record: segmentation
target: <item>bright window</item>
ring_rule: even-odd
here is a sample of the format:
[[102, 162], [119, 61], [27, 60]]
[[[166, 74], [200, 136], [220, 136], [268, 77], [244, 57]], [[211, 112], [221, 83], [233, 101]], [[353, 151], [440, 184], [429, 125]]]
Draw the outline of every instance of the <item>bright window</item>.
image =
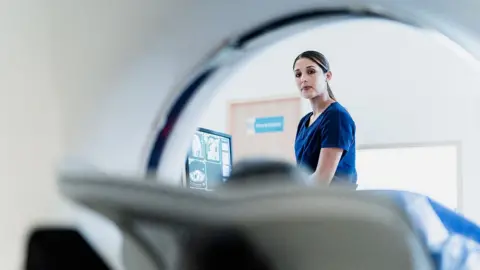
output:
[[359, 189], [387, 189], [411, 191], [425, 195], [435, 200], [452, 209], [457, 209], [458, 204], [458, 145], [441, 145], [439, 146], [427, 146], [366, 149], [359, 149], [357, 153], [357, 164]]

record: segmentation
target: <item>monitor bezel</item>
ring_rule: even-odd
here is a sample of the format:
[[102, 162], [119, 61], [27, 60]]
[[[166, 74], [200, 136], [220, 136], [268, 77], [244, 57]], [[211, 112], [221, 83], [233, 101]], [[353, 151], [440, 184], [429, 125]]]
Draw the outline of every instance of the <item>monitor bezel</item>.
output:
[[[232, 136], [229, 134], [213, 130], [205, 128], [197, 128], [196, 132], [203, 132], [209, 134], [218, 136], [223, 137], [229, 140], [230, 161], [230, 167], [232, 167], [233, 159], [233, 157]], [[189, 156], [187, 153], [187, 157], [185, 161], [184, 179], [184, 183], [183, 183], [186, 188], [198, 189], [199, 188], [193, 188], [190, 186], [189, 175]], [[199, 189], [201, 190], [206, 190], [208, 191], [210, 189]], [[207, 186], [208, 188], [208, 183]]]

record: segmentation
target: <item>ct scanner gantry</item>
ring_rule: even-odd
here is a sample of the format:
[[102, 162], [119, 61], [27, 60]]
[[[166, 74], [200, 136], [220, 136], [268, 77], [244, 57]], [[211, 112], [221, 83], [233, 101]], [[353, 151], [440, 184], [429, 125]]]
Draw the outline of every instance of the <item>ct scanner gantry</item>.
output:
[[[143, 10], [152, 16], [154, 24], [136, 25], [122, 30], [156, 36], [144, 51], [137, 48], [126, 49], [120, 53], [138, 56], [128, 68], [122, 69], [123, 74], [105, 85], [114, 88], [98, 110], [97, 128], [93, 128], [86, 133], [85, 143], [78, 150], [77, 155], [97, 165], [114, 168], [118, 162], [143, 173], [153, 172], [158, 183], [178, 185], [176, 178], [184, 161], [184, 156], [199, 117], [198, 109], [206, 106], [223, 78], [250, 57], [270, 44], [296, 32], [327, 23], [372, 17], [397, 21], [430, 31], [436, 31], [459, 44], [475, 58], [480, 57], [480, 25], [478, 17], [480, 2], [472, 0], [449, 1], [445, 0], [390, 1], [382, 0], [335, 1], [311, 0], [287, 1], [283, 0], [271, 1], [200, 1], [187, 0], [183, 1], [139, 1], [135, 3], [136, 11]], [[195, 211], [180, 203], [175, 206], [168, 203], [195, 200], [200, 207], [209, 200], [177, 189], [171, 189], [147, 182], [104, 181], [87, 177], [69, 176], [65, 181], [62, 191], [76, 201], [102, 212], [114, 220], [134, 224], [136, 218], [157, 222], [170, 213], [169, 220], [189, 218], [191, 223]], [[402, 222], [401, 214], [389, 216], [396, 211], [393, 207], [383, 215], [374, 217], [373, 207], [381, 212], [388, 209], [377, 206], [374, 198], [365, 200], [371, 218], [386, 221], [378, 225], [387, 236], [389, 228], [408, 239], [412, 236], [410, 228]], [[400, 269], [431, 269], [431, 265], [422, 255], [424, 251], [413, 241], [408, 243], [420, 258], [409, 268], [396, 265]], [[230, 215], [221, 211], [209, 213], [205, 209], [200, 212], [213, 223]], [[163, 269], [155, 254], [146, 252], [149, 261], [144, 269]], [[59, 70], [57, 76], [69, 81], [75, 81], [75, 74], [68, 72], [69, 66], [65, 63], [65, 71]], [[342, 214], [320, 211], [319, 215], [338, 215], [344, 218], [356, 219], [346, 206]], [[92, 12], [92, 16], [85, 16], [79, 20], [101, 22], [103, 14]], [[121, 115], [127, 115], [121, 125], [111, 124]], [[285, 260], [284, 269], [292, 269], [295, 265]], [[352, 197], [352, 206], [366, 198]], [[306, 200], [312, 199], [305, 192], [296, 194]], [[279, 211], [278, 215], [284, 218], [293, 213]], [[102, 45], [116, 47], [115, 39]], [[82, 51], [73, 49], [67, 53], [82, 55]], [[322, 201], [335, 200], [326, 193]], [[94, 11], [96, 4], [92, 4], [84, 9]], [[241, 211], [232, 205], [230, 212]], [[252, 213], [246, 220], [257, 214], [251, 206]], [[147, 10], [159, 10], [153, 16]], [[122, 217], [118, 213], [128, 213], [128, 218]], [[395, 219], [401, 228], [392, 225]], [[202, 220], [202, 216], [196, 215], [197, 221]], [[135, 198], [148, 193], [144, 198]], [[279, 201], [289, 199], [278, 197]], [[140, 242], [140, 248], [146, 250]], [[269, 231], [258, 227], [263, 232]], [[171, 212], [176, 208], [177, 214]]]

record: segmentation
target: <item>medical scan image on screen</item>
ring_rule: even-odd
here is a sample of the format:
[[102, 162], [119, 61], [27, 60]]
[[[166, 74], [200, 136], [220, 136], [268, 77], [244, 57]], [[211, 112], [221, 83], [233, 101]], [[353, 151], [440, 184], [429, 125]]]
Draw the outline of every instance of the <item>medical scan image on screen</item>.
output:
[[196, 189], [212, 190], [218, 185], [226, 181], [230, 175], [231, 169], [231, 141], [228, 135], [203, 129], [201, 129], [195, 133], [192, 140], [191, 148], [188, 155], [187, 162], [187, 170], [186, 174], [188, 187]]

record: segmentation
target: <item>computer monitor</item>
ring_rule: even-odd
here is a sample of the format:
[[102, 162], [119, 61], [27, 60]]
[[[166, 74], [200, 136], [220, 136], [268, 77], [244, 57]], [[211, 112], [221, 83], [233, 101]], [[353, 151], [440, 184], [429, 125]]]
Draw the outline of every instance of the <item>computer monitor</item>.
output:
[[196, 132], [193, 137], [191, 146], [187, 156], [186, 167], [185, 181], [188, 188], [207, 190], [213, 190], [227, 180], [231, 172], [233, 159], [232, 158], [232, 150], [231, 137], [230, 135], [203, 128], [199, 128]]

